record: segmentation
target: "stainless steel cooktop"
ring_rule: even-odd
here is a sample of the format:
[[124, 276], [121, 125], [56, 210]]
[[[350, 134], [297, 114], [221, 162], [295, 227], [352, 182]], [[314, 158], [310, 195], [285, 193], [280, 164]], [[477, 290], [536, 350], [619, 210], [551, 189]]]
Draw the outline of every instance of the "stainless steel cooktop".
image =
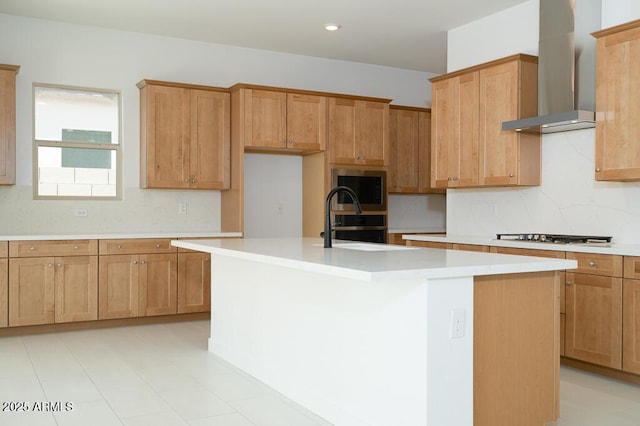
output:
[[609, 236], [572, 235], [556, 234], [530, 233], [514, 233], [512, 234], [496, 234], [498, 240], [505, 240], [529, 242], [552, 243], [565, 244], [596, 243], [610, 243], [613, 237]]

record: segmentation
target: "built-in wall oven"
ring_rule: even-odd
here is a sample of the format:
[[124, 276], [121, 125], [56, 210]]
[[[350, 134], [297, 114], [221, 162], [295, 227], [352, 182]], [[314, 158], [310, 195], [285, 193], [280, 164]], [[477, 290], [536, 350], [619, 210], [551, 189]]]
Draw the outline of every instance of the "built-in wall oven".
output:
[[387, 238], [387, 206], [386, 171], [378, 170], [332, 169], [331, 175], [332, 179], [332, 187], [341, 186], [346, 186], [352, 189], [358, 197], [362, 210], [362, 214], [356, 216], [353, 201], [347, 192], [338, 192], [332, 202], [332, 221], [334, 228], [333, 238], [337, 239], [368, 242], [385, 243]]

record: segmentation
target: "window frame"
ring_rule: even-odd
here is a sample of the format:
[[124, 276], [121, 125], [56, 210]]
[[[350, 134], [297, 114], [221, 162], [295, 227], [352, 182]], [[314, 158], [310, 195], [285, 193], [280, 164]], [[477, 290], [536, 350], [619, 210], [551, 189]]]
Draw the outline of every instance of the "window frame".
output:
[[[32, 132], [33, 148], [32, 158], [33, 200], [77, 200], [86, 201], [91, 200], [114, 201], [118, 201], [122, 200], [123, 185], [122, 148], [123, 143], [122, 124], [122, 91], [120, 90], [55, 84], [33, 82], [32, 87]], [[114, 94], [118, 96], [118, 143], [93, 143], [73, 142], [40, 140], [36, 139], [36, 88], [48, 88], [68, 90], [87, 91], [92, 92]], [[38, 151], [39, 147], [68, 148], [96, 149], [114, 151], [116, 158], [116, 192], [115, 196], [99, 196], [41, 195], [38, 193], [39, 187], [39, 174]]]

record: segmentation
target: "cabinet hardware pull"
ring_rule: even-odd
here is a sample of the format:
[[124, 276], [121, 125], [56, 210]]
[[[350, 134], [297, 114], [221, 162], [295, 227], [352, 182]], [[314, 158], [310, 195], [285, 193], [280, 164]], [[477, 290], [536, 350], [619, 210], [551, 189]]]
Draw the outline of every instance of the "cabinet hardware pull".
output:
[[160, 244], [156, 244], [156, 248], [160, 248], [162, 246]]
[[57, 264], [58, 267], [62, 267], [62, 264], [60, 263]]
[[135, 260], [134, 259], [133, 264], [137, 264], [139, 262]]
[[190, 181], [187, 179], [185, 179], [184, 182], [187, 183]]
[[596, 265], [596, 263], [592, 261], [590, 261], [589, 264], [590, 267], [595, 267]]
[[29, 249], [30, 251], [34, 251], [35, 249], [34, 245], [33, 247], [32, 245]]
[[571, 285], [574, 284], [570, 281], [566, 281], [565, 285], [566, 284], [567, 285]]
[[596, 172], [600, 172], [602, 170], [600, 168], [596, 168], [595, 170]]
[[76, 245], [74, 246], [74, 250], [78, 250], [79, 247]]
[[123, 247], [121, 245], [117, 245], [117, 249], [121, 249]]
[[141, 264], [145, 264], [145, 261], [143, 260], [142, 259]]
[[513, 173], [509, 173], [509, 177], [514, 177], [514, 174]]
[[204, 261], [207, 262], [209, 261], [209, 258], [205, 258]]
[[191, 183], [196, 183], [196, 181], [197, 180], [193, 179], [192, 178]]
[[53, 267], [53, 264], [52, 263], [48, 263], [47, 265], [49, 268]]

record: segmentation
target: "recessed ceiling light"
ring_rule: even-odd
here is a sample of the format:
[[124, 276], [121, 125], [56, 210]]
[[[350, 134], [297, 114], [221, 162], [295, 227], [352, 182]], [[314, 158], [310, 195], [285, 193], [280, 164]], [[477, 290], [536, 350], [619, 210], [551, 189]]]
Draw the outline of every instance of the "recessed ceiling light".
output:
[[324, 25], [324, 29], [328, 31], [336, 31], [340, 29], [342, 27], [338, 24], [333, 23], [329, 23]]

